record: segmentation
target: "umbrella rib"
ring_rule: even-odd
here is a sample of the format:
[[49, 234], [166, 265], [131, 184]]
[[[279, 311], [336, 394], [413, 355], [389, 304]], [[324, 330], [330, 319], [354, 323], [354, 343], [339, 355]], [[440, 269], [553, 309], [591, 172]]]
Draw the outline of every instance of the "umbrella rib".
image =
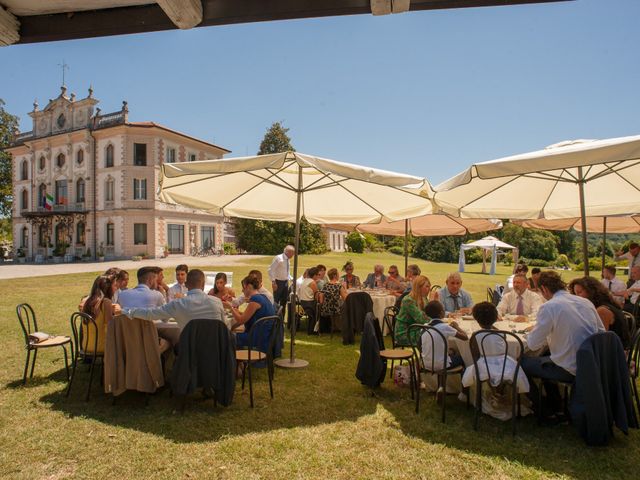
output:
[[366, 201], [355, 194], [345, 187], [340, 183], [336, 183], [336, 186], [342, 188], [349, 193], [362, 202], [377, 213], [383, 217], [384, 217], [383, 213], [371, 205]]
[[549, 201], [553, 193], [559, 184], [560, 182], [560, 180], [558, 179], [553, 186], [550, 191], [542, 206], [541, 210], [540, 210], [543, 214], [544, 217], [544, 212]]
[[257, 183], [250, 188], [244, 191], [220, 207], [224, 210], [228, 205], [237, 200], [241, 197], [245, 195], [264, 183], [268, 183], [276, 186], [283, 189], [282, 185], [279, 185], [268, 179], [271, 177], [276, 176], [276, 173], [271, 173], [270, 177], [266, 178], [261, 177], [249, 171], [244, 173], [246, 173], [256, 178], [262, 179]]
[[629, 165], [626, 165], [618, 169], [614, 168], [624, 162], [621, 161], [619, 162], [615, 162], [615, 165], [605, 164], [606, 169], [603, 171], [596, 174], [591, 178], [587, 180], [594, 180], [613, 173], [618, 173], [629, 168], [636, 167], [640, 162], [639, 160]]
[[635, 185], [627, 179], [621, 175], [620, 175], [619, 171], [613, 171], [614, 174], [619, 176], [623, 181], [627, 183], [636, 190], [639, 191], [640, 191], [640, 189]]
[[[502, 183], [491, 190], [483, 193], [481, 196], [475, 197], [469, 202], [457, 207], [458, 213], [464, 208], [468, 207], [472, 203], [476, 202], [481, 199], [493, 193], [499, 189], [517, 180], [521, 176], [514, 176], [506, 182]], [[435, 199], [437, 204], [437, 194], [440, 192], [436, 192]], [[450, 191], [455, 191], [455, 188]]]
[[[224, 176], [224, 174], [213, 174], [211, 175], [206, 177], [193, 180], [188, 180], [182, 183], [178, 183], [174, 185], [169, 186], [162, 188], [165, 190], [169, 190], [178, 187], [191, 184]], [[183, 176], [189, 177], [190, 175], [188, 174], [186, 175]], [[234, 173], [240, 173], [238, 172], [231, 172]]]

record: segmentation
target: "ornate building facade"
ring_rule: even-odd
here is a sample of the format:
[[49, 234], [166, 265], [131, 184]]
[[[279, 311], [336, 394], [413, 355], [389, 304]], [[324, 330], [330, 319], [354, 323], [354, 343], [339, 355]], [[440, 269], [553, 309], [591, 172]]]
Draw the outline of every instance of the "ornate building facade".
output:
[[16, 135], [9, 150], [13, 160], [13, 216], [14, 249], [29, 259], [39, 261], [53, 254], [66, 255], [67, 259], [103, 255], [107, 258], [127, 258], [135, 255], [162, 256], [167, 246], [170, 253], [190, 254], [195, 249], [211, 248], [220, 249], [225, 239], [232, 238], [233, 232], [228, 230], [223, 218], [191, 209], [164, 204], [157, 199], [156, 193], [161, 165], [165, 162], [181, 162], [221, 158], [228, 150], [151, 122], [128, 122], [128, 105], [124, 101], [121, 110], [102, 115], [91, 88], [87, 97], [79, 100], [63, 86], [60, 95], [40, 110], [36, 101], [31, 115], [34, 130]]

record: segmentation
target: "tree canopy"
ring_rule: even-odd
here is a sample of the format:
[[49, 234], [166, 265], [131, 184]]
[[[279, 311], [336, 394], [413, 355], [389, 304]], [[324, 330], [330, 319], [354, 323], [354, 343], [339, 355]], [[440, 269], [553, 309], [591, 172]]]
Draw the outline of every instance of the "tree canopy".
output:
[[4, 107], [5, 102], [0, 98], [0, 216], [10, 217], [12, 204], [12, 168], [11, 155], [4, 150], [9, 146], [15, 130], [18, 125], [18, 117], [7, 112]]

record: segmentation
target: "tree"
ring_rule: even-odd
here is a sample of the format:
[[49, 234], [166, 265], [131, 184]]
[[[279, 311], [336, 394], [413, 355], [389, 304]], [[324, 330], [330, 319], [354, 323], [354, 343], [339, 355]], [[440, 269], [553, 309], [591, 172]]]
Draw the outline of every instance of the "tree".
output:
[[[239, 247], [251, 253], [274, 254], [281, 253], [283, 248], [287, 244], [293, 244], [295, 237], [295, 227], [292, 223], [245, 219], [237, 219], [236, 224], [236, 235]], [[290, 151], [295, 151], [288, 133], [289, 129], [284, 127], [280, 122], [274, 122], [267, 131], [260, 145], [259, 155], [278, 153]], [[319, 225], [313, 225], [302, 219], [301, 223], [299, 253], [321, 254], [327, 250], [325, 236]]]
[[557, 241], [557, 237], [549, 231], [531, 228], [525, 228], [513, 223], [506, 223], [503, 228], [502, 235], [503, 241], [519, 248], [520, 256], [530, 259], [538, 259], [548, 261], [553, 261], [558, 257]]
[[413, 249], [413, 256], [424, 259], [429, 261], [438, 262], [457, 263], [458, 259], [460, 242], [456, 240], [453, 236], [434, 236], [432, 237], [421, 237], [417, 238]]
[[0, 98], [0, 216], [10, 217], [12, 204], [12, 167], [11, 156], [4, 149], [8, 147], [15, 131], [18, 125], [18, 117], [10, 114], [4, 108], [5, 102]]

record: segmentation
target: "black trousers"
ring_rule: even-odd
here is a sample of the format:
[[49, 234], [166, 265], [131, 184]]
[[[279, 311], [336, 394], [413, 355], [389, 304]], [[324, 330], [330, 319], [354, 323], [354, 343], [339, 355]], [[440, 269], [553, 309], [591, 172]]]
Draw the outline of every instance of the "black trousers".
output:
[[277, 305], [285, 306], [288, 300], [288, 293], [289, 289], [287, 280], [276, 280], [277, 288], [274, 293], [274, 303]]

